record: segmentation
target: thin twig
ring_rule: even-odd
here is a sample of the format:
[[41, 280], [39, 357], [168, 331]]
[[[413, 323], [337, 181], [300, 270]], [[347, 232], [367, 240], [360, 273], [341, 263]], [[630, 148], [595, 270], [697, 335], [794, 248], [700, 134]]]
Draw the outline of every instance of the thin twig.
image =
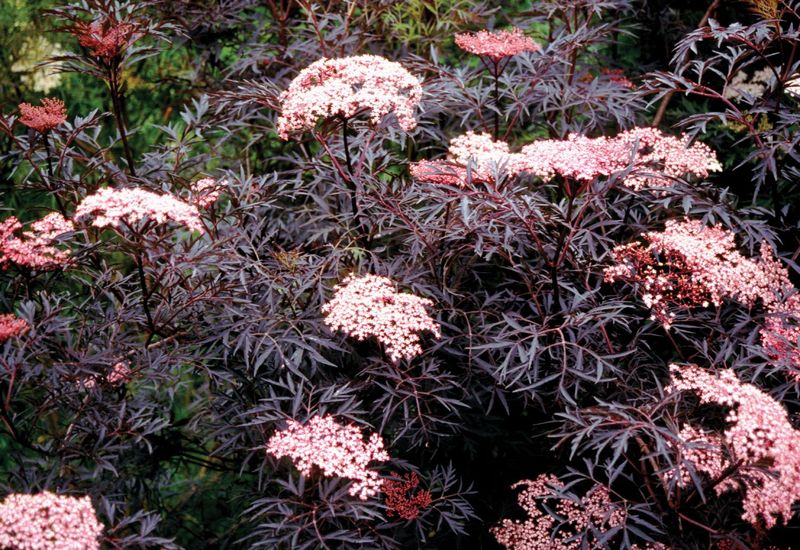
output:
[[342, 117], [342, 127], [343, 147], [345, 155], [345, 159], [348, 172], [346, 180], [350, 191], [351, 208], [357, 228], [361, 225], [360, 220], [360, 215], [357, 197], [357, 187], [353, 177], [353, 170], [352, 161], [349, 149], [348, 134], [348, 123], [347, 118]]
[[120, 135], [130, 174], [134, 177], [136, 176], [132, 151], [128, 142], [124, 119], [124, 115], [121, 100], [122, 99], [117, 80], [118, 78], [118, 68], [111, 68], [109, 76], [109, 82], [112, 101], [112, 107], [114, 112], [114, 116]]
[[45, 147], [45, 151], [48, 169], [48, 180], [46, 186], [53, 194], [58, 209], [63, 216], [67, 218], [67, 213], [63, 203], [57, 193], [57, 190], [53, 188], [52, 182], [54, 178], [54, 171], [52, 163], [52, 156], [49, 141], [49, 131], [44, 131], [43, 138]]
[[[667, 108], [675, 92], [674, 91], [670, 91], [663, 97], [656, 114], [653, 120], [652, 127], [658, 127], [661, 123]], [[722, 0], [714, 0], [705, 13], [698, 24], [697, 28], [700, 29], [706, 25], [710, 17], [719, 6]]]

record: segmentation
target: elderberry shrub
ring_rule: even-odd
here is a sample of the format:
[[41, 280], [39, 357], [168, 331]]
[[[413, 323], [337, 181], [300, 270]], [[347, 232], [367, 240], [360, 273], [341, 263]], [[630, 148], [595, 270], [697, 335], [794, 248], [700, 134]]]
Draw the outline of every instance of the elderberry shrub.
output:
[[387, 2], [83, 0], [77, 3], [44, 0], [30, 40], [44, 40], [56, 54], [1, 90], [0, 135], [4, 209], [0, 239], [0, 547], [17, 548], [663, 548], [782, 548], [791, 543], [800, 498], [798, 224], [797, 154], [800, 3], [792, 0], [749, 0], [736, 7], [710, 2], [701, 12], [677, 2], [671, 9], [695, 22], [661, 29], [659, 37], [682, 32], [669, 63], [648, 46], [648, 27], [667, 17], [659, 2], [620, 0], [551, 0], [529, 3], [454, 0]]

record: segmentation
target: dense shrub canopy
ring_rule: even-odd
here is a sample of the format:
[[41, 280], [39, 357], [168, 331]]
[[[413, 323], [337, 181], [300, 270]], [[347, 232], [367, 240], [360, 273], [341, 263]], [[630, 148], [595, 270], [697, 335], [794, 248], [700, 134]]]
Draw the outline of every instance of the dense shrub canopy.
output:
[[800, 267], [800, 156], [800, 3], [794, 0], [664, 2], [657, 0], [426, 1], [188, 0], [14, 0], [0, 8], [0, 286], [0, 544], [12, 548], [732, 548], [791, 548], [800, 524]]

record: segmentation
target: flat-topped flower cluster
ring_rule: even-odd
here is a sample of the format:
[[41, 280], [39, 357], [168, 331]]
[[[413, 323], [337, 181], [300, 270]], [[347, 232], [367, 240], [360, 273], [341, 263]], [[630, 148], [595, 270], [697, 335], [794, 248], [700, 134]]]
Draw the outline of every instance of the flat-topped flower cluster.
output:
[[66, 108], [63, 100], [52, 98], [45, 98], [41, 100], [41, 106], [34, 106], [28, 103], [20, 103], [19, 108], [21, 114], [19, 122], [24, 125], [43, 133], [56, 127], [66, 121]]
[[[500, 544], [511, 550], [545, 549], [576, 550], [582, 548], [580, 537], [575, 536], [592, 526], [593, 532], [602, 533], [619, 526], [624, 522], [624, 511], [613, 506], [607, 487], [598, 484], [583, 496], [573, 499], [557, 497], [555, 493], [564, 490], [564, 484], [554, 475], [541, 475], [534, 480], [522, 480], [513, 485], [512, 488], [523, 488], [517, 498], [519, 504], [529, 516], [524, 520], [503, 519], [500, 525], [491, 530]], [[549, 506], [564, 520], [559, 526], [553, 517], [544, 510], [542, 506]]]
[[420, 342], [420, 332], [430, 332], [437, 337], [441, 336], [440, 325], [428, 315], [426, 308], [432, 305], [431, 300], [406, 293], [396, 292], [391, 279], [374, 275], [356, 276], [351, 274], [341, 284], [337, 285], [333, 299], [323, 306], [322, 310], [325, 315], [325, 322], [331, 329], [342, 331], [360, 341], [373, 337], [386, 347], [386, 352], [394, 362], [404, 358], [410, 359], [422, 353]]
[[92, 56], [110, 61], [138, 38], [133, 24], [106, 18], [87, 23], [78, 24], [72, 31], [78, 38], [80, 45], [88, 49]]
[[12, 494], [6, 497], [0, 505], [0, 548], [19, 550], [91, 550], [100, 548], [100, 541], [104, 528], [97, 518], [90, 498], [86, 496], [80, 498], [64, 495], [59, 495], [47, 491], [37, 494]]
[[170, 221], [182, 225], [191, 230], [203, 232], [205, 229], [196, 206], [189, 204], [170, 194], [161, 194], [139, 188], [104, 188], [88, 196], [77, 206], [74, 217], [76, 220], [91, 217], [93, 226], [102, 228], [111, 227], [119, 229], [123, 224], [134, 225], [146, 219], [162, 224]]
[[[91, 217], [91, 225], [102, 228], [109, 227], [121, 229], [124, 224], [134, 226], [145, 219], [160, 224], [172, 222], [182, 225], [188, 229], [202, 232], [206, 231], [196, 205], [185, 202], [170, 194], [161, 194], [138, 188], [124, 189], [104, 188], [92, 195], [87, 196], [76, 208], [73, 218], [78, 222]], [[60, 237], [75, 230], [75, 224], [59, 213], [52, 213], [34, 222], [19, 235], [23, 225], [16, 217], [12, 216], [0, 222], [0, 269], [7, 269], [11, 264], [40, 270], [52, 270], [68, 264], [70, 256], [69, 251], [57, 248]], [[209, 188], [205, 186], [201, 188], [195, 188], [195, 201], [206, 208], [218, 198], [219, 192]]]
[[[391, 517], [395, 516], [407, 520], [413, 520], [419, 516], [420, 511], [431, 505], [432, 500], [430, 491], [418, 488], [420, 482], [419, 477], [416, 473], [412, 472], [406, 474], [398, 479], [385, 479], [383, 487], [383, 492], [385, 496], [385, 503], [387, 510], [387, 516]], [[399, 477], [397, 473], [393, 471], [392, 476]]]
[[[694, 443], [694, 448], [688, 447], [683, 451], [685, 457], [694, 462], [695, 469], [719, 482], [713, 487], [718, 495], [738, 488], [745, 492], [742, 518], [754, 525], [771, 528], [779, 521], [787, 521], [792, 515], [792, 504], [800, 498], [800, 432], [794, 429], [783, 406], [772, 397], [753, 385], [741, 382], [732, 370], [725, 370], [716, 375], [694, 365], [670, 365], [671, 383], [664, 389], [667, 393], [681, 391], [694, 393], [702, 404], [716, 404], [727, 408], [726, 425], [721, 434], [709, 434], [697, 429], [684, 427], [681, 434], [687, 443]], [[729, 477], [718, 480], [724, 470], [737, 463], [739, 468]], [[697, 443], [705, 444], [701, 449]]]
[[473, 54], [486, 57], [497, 63], [505, 58], [527, 52], [537, 52], [541, 47], [531, 38], [525, 35], [521, 29], [515, 27], [508, 31], [503, 30], [495, 31], [481, 30], [476, 33], [464, 33], [456, 34], [455, 39], [456, 45], [463, 50]]
[[15, 316], [14, 314], [0, 314], [0, 343], [23, 334], [27, 332], [30, 328], [28, 322]]
[[305, 425], [289, 419], [287, 429], [276, 432], [268, 441], [266, 451], [278, 458], [289, 457], [297, 469], [306, 476], [312, 476], [314, 466], [318, 468], [324, 476], [336, 476], [352, 480], [349, 494], [363, 500], [376, 495], [384, 483], [376, 471], [369, 468], [370, 462], [391, 460], [379, 434], [372, 434], [367, 441], [364, 441], [361, 429], [355, 425], [338, 423], [332, 415], [313, 416]]
[[767, 312], [760, 333], [761, 346], [771, 360], [788, 369], [791, 377], [800, 378], [800, 294], [792, 287], [788, 271], [774, 255], [766, 241], [761, 244], [759, 257], [753, 258], [744, 257], [737, 249], [734, 233], [717, 225], [710, 227], [698, 220], [681, 220], [668, 220], [663, 231], [646, 233], [642, 236], [645, 242], [635, 242], [617, 246], [611, 252], [615, 263], [604, 271], [605, 282], [624, 281], [637, 285], [642, 300], [652, 313], [652, 317], [668, 329], [676, 317], [675, 309], [705, 308], [711, 305], [719, 306], [724, 300], [737, 301], [748, 308], [760, 303]]
[[39, 270], [52, 270], [64, 265], [69, 261], [69, 252], [56, 247], [59, 237], [74, 230], [74, 224], [58, 213], [52, 213], [32, 223], [28, 229], [17, 236], [18, 231], [23, 227], [20, 221], [13, 215], [0, 223], [0, 269], [5, 269], [12, 264]]
[[669, 136], [654, 128], [638, 128], [621, 133], [613, 138], [605, 137], [591, 138], [572, 134], [565, 140], [538, 140], [526, 145], [517, 153], [511, 152], [508, 142], [494, 140], [489, 134], [477, 134], [470, 132], [451, 141], [447, 160], [423, 161], [412, 166], [412, 175], [423, 182], [467, 185], [467, 170], [472, 182], [493, 182], [497, 173], [513, 176], [526, 173], [548, 182], [557, 175], [579, 181], [590, 181], [595, 178], [604, 177], [630, 170], [623, 180], [624, 185], [635, 190], [656, 186], [670, 186], [677, 177], [707, 178], [711, 172], [721, 170], [721, 166], [713, 150], [701, 143], [690, 143], [689, 138]]
[[745, 257], [737, 249], [734, 234], [718, 225], [710, 227], [698, 220], [667, 220], [664, 231], [644, 233], [644, 243], [637, 242], [615, 247], [611, 253], [616, 263], [605, 270], [605, 280], [609, 282], [621, 280], [639, 285], [642, 299], [651, 310], [654, 318], [669, 328], [676, 314], [669, 309], [676, 306], [682, 308], [718, 306], [726, 299], [735, 300], [751, 308], [759, 300], [768, 309], [780, 303], [786, 289], [791, 286], [787, 272], [766, 243], [762, 243], [760, 257], [755, 259]]
[[395, 114], [399, 127], [408, 132], [416, 127], [415, 111], [422, 97], [422, 88], [418, 80], [400, 64], [375, 55], [360, 55], [350, 57], [330, 59], [322, 58], [301, 71], [281, 95], [281, 113], [278, 119], [278, 134], [283, 139], [288, 139], [292, 134], [314, 129], [319, 120], [336, 117], [348, 119], [362, 113], [369, 113], [372, 124], [379, 124], [383, 118], [391, 113]]

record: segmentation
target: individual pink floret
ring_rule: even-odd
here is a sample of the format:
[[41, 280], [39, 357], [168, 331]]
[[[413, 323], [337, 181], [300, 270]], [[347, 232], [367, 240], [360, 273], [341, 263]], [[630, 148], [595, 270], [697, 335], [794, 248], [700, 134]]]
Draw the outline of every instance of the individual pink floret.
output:
[[800, 292], [791, 296], [784, 302], [776, 304], [769, 313], [760, 334], [761, 344], [771, 360], [779, 364], [792, 368], [794, 378], [800, 380]]
[[338, 424], [332, 415], [313, 416], [305, 425], [288, 419], [288, 428], [275, 433], [268, 441], [266, 452], [278, 458], [287, 457], [291, 458], [296, 468], [306, 476], [312, 475], [313, 468], [317, 466], [324, 476], [335, 476], [352, 480], [348, 493], [362, 500], [377, 495], [384, 483], [376, 471], [369, 468], [370, 462], [391, 460], [379, 434], [373, 434], [365, 442], [361, 429], [354, 424]]
[[[534, 480], [521, 480], [511, 487], [523, 489], [517, 498], [519, 504], [529, 516], [524, 520], [503, 519], [500, 525], [490, 530], [498, 542], [509, 550], [530, 550], [534, 549], [575, 550], [582, 548], [581, 539], [571, 540], [575, 535], [591, 528], [594, 533], [600, 534], [623, 524], [625, 517], [624, 512], [618, 508], [614, 508], [607, 488], [598, 484], [588, 493], [576, 500], [556, 497], [553, 493], [564, 490], [564, 484], [554, 475], [541, 475]], [[542, 507], [546, 505], [562, 518], [564, 522], [558, 522]]]
[[0, 314], [0, 343], [2, 343], [9, 339], [17, 337], [27, 332], [30, 328], [28, 322], [15, 316], [14, 314]]
[[103, 533], [104, 528], [97, 518], [89, 496], [79, 497], [60, 495], [45, 491], [37, 494], [9, 494], [0, 505], [0, 548], [7, 548], [17, 550], [91, 550], [100, 548], [99, 540]]
[[45, 98], [41, 100], [41, 106], [34, 106], [28, 103], [21, 103], [19, 107], [21, 115], [18, 121], [24, 125], [43, 133], [58, 126], [66, 121], [67, 112], [63, 100], [52, 98]]
[[433, 333], [437, 337], [441, 336], [440, 325], [428, 315], [426, 308], [433, 305], [431, 300], [395, 291], [394, 285], [390, 279], [374, 275], [357, 276], [351, 275], [346, 278], [341, 285], [337, 286], [332, 300], [323, 306], [322, 310], [325, 315], [325, 323], [333, 330], [339, 330], [360, 341], [373, 336], [386, 347], [387, 354], [395, 362], [403, 358], [411, 359], [423, 352], [420, 342], [420, 333], [426, 331]]
[[16, 232], [23, 227], [16, 217], [12, 216], [0, 223], [0, 269], [6, 269], [10, 264], [14, 264], [34, 269], [47, 270], [55, 269], [68, 263], [69, 259], [69, 252], [54, 247], [61, 235], [71, 232], [74, 228], [73, 224], [58, 213], [52, 213], [31, 224], [28, 230], [23, 232], [21, 237], [16, 236]]
[[537, 52], [541, 47], [531, 38], [524, 35], [521, 29], [514, 28], [510, 31], [493, 31], [482, 30], [475, 33], [466, 33], [456, 34], [455, 39], [457, 46], [463, 50], [476, 55], [489, 57], [495, 63], [505, 58], [527, 52]]
[[160, 194], [140, 188], [128, 188], [122, 189], [104, 188], [87, 197], [76, 207], [75, 220], [91, 217], [93, 226], [102, 228], [109, 227], [119, 229], [122, 224], [134, 225], [146, 219], [162, 224], [173, 222], [203, 233], [205, 229], [196, 206], [184, 202], [170, 194]]
[[[670, 365], [671, 383], [665, 388], [666, 392], [686, 391], [694, 393], [702, 404], [716, 404], [727, 408], [726, 426], [721, 435], [715, 434], [708, 436], [697, 429], [688, 434], [692, 441], [704, 441], [711, 450], [702, 454], [702, 460], [695, 465], [696, 469], [713, 477], [732, 464], [741, 462], [735, 474], [714, 486], [717, 495], [737, 488], [744, 491], [742, 519], [758, 527], [772, 528], [778, 521], [787, 522], [792, 516], [792, 504], [800, 498], [800, 432], [794, 429], [781, 403], [754, 385], [741, 382], [732, 370], [725, 370], [715, 375], [694, 365]], [[713, 450], [723, 444], [731, 458]], [[688, 459], [699, 455], [684, 451]]]
[[377, 125], [387, 115], [394, 113], [401, 128], [408, 132], [416, 127], [415, 111], [422, 97], [422, 88], [418, 80], [400, 64], [375, 55], [361, 55], [350, 57], [332, 59], [322, 58], [301, 71], [281, 95], [281, 113], [278, 119], [278, 134], [285, 141], [292, 134], [314, 129], [319, 120], [340, 117], [347, 119], [368, 111], [372, 123]]
[[610, 282], [621, 280], [639, 285], [642, 299], [653, 312], [653, 317], [668, 328], [676, 314], [669, 311], [671, 306], [683, 308], [718, 306], [726, 299], [735, 300], [750, 308], [759, 300], [765, 307], [770, 308], [780, 301], [790, 284], [787, 271], [775, 257], [767, 243], [762, 243], [760, 257], [756, 259], [747, 258], [738, 251], [734, 234], [718, 225], [709, 228], [700, 220], [668, 220], [663, 231], [643, 234], [646, 244], [632, 243], [615, 247], [611, 253], [616, 263], [605, 270], [605, 281]]

